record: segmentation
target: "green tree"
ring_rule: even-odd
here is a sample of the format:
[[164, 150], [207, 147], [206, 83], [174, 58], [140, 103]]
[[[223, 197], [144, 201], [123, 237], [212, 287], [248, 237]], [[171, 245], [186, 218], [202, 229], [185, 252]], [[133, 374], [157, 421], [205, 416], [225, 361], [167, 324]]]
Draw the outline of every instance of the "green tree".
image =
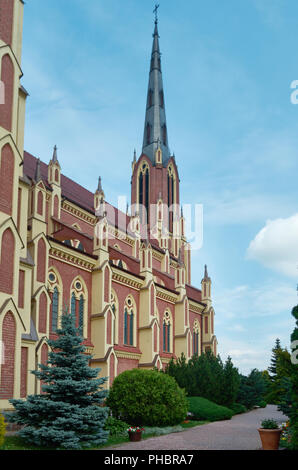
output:
[[104, 443], [108, 437], [108, 432], [103, 430], [108, 413], [108, 409], [102, 406], [107, 393], [103, 388], [106, 378], [97, 378], [101, 369], [93, 369], [88, 365], [91, 356], [84, 354], [86, 348], [82, 345], [83, 339], [75, 325], [75, 317], [65, 311], [61, 320], [62, 328], [57, 330], [57, 339], [47, 341], [52, 350], [49, 354], [49, 359], [46, 365], [39, 364], [39, 370], [31, 372], [43, 382], [42, 394], [28, 396], [27, 400], [10, 400], [16, 411], [6, 415], [8, 421], [26, 426], [18, 434], [28, 442], [39, 446], [52, 447], [57, 447], [69, 449], [80, 449], [83, 445], [87, 447]]
[[[290, 375], [291, 385], [291, 392], [292, 404], [290, 416], [290, 427], [292, 436], [291, 437], [291, 446], [294, 450], [298, 450], [298, 364], [292, 362], [291, 377]], [[293, 316], [296, 320], [296, 326], [291, 336], [291, 343], [298, 341], [298, 306], [293, 308], [292, 313]], [[298, 347], [296, 344], [292, 346], [294, 356], [298, 357]]]
[[249, 409], [253, 408], [253, 406], [257, 406], [264, 398], [266, 391], [266, 381], [264, 377], [262, 372], [257, 370], [258, 369], [253, 369], [248, 376], [241, 375], [241, 379], [240, 386], [238, 394], [237, 402], [241, 403]]
[[239, 391], [240, 383], [240, 376], [237, 368], [232, 363], [231, 357], [227, 357], [229, 358], [226, 360], [223, 372], [223, 380], [222, 395], [221, 404], [227, 407], [231, 407], [236, 401], [237, 396]]
[[274, 348], [272, 349], [271, 364], [268, 368], [268, 370], [271, 374], [270, 376], [272, 380], [273, 379], [276, 377], [277, 371], [277, 367], [278, 355], [281, 350], [280, 340], [277, 337]]

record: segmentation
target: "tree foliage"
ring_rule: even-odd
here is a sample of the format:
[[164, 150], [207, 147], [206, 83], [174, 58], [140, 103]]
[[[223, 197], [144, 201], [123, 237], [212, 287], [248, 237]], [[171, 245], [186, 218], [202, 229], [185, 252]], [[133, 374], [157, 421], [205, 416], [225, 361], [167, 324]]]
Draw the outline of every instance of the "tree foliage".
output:
[[241, 379], [237, 402], [243, 404], [246, 408], [250, 409], [254, 407], [259, 405], [264, 399], [267, 389], [266, 380], [262, 372], [257, 370], [258, 369], [253, 369], [248, 376], [241, 375]]
[[120, 418], [131, 425], [142, 426], [168, 426], [178, 424], [186, 418], [188, 404], [183, 390], [179, 388], [177, 384], [173, 378], [155, 370], [132, 369], [124, 372], [116, 377], [111, 388], [107, 402], [115, 418]]
[[[292, 364], [291, 374], [290, 378], [291, 384], [291, 393], [292, 403], [290, 417], [290, 425], [292, 438], [291, 439], [291, 446], [294, 450], [298, 450], [298, 364]], [[298, 341], [298, 305], [292, 309], [292, 315], [296, 321], [296, 326], [291, 336], [291, 342]], [[297, 354], [298, 345], [293, 347], [293, 353]]]
[[187, 362], [183, 353], [177, 361], [171, 360], [166, 369], [166, 374], [174, 377], [180, 387], [185, 389], [189, 397], [202, 397], [220, 405], [229, 406], [235, 402], [238, 392], [240, 381], [238, 370], [233, 365], [231, 358], [228, 358], [224, 365], [219, 355], [215, 356], [210, 352], [206, 352], [199, 356], [195, 355]]
[[57, 339], [48, 341], [48, 345], [52, 348], [47, 365], [39, 364], [39, 370], [31, 372], [42, 382], [42, 394], [28, 396], [27, 400], [10, 400], [16, 411], [7, 415], [7, 420], [26, 426], [18, 434], [28, 442], [39, 446], [52, 447], [58, 447], [70, 449], [80, 449], [83, 445], [88, 446], [101, 444], [107, 440], [108, 434], [104, 429], [105, 421], [109, 410], [102, 406], [107, 393], [103, 388], [106, 378], [97, 378], [100, 370], [89, 367], [90, 356], [84, 354], [86, 348], [82, 345], [83, 339], [75, 325], [75, 317], [66, 311], [62, 316], [61, 323], [61, 329], [57, 329]]

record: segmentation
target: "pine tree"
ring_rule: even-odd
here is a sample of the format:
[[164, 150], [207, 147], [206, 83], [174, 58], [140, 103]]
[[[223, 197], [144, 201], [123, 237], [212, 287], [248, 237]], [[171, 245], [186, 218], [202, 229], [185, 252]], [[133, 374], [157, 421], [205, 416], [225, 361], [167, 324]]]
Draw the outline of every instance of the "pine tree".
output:
[[277, 372], [277, 368], [278, 354], [281, 350], [280, 340], [277, 337], [276, 342], [274, 348], [272, 349], [271, 364], [268, 368], [269, 372], [271, 372], [271, 378], [273, 381], [276, 376]]
[[109, 433], [103, 430], [108, 413], [108, 409], [102, 406], [107, 393], [103, 388], [106, 378], [97, 378], [100, 370], [91, 368], [88, 364], [91, 356], [84, 354], [86, 348], [82, 345], [83, 339], [75, 325], [75, 317], [66, 310], [62, 316], [61, 323], [61, 329], [57, 329], [57, 339], [47, 341], [52, 350], [49, 354], [47, 365], [39, 365], [39, 370], [31, 372], [42, 381], [42, 394], [28, 396], [27, 400], [10, 400], [16, 411], [6, 416], [7, 420], [26, 426], [19, 432], [19, 436], [28, 442], [38, 446], [55, 447], [70, 449], [81, 449], [83, 445], [87, 447], [95, 446], [106, 442]]
[[239, 391], [240, 383], [240, 376], [237, 368], [235, 368], [230, 357], [229, 356], [225, 363], [224, 367], [223, 376], [222, 399], [222, 405], [229, 407], [233, 405], [236, 401], [237, 396]]

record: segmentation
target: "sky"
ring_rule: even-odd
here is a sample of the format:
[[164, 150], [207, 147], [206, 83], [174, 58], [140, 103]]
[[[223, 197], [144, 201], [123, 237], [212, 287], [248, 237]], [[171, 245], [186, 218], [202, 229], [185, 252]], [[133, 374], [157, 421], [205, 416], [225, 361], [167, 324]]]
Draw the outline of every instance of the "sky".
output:
[[[298, 105], [293, 103], [291, 83], [298, 78], [298, 4], [295, 0], [159, 0], [159, 28], [169, 145], [176, 158], [179, 171], [182, 204], [202, 204], [204, 213], [203, 246], [192, 253], [192, 283], [199, 287], [206, 263], [211, 280], [218, 350], [223, 361], [230, 355], [241, 373], [248, 374], [254, 367], [263, 370], [269, 366], [271, 354], [276, 338], [280, 338], [282, 346], [290, 349], [290, 335], [294, 327], [291, 309], [297, 304], [298, 230], [297, 185], [298, 163]], [[141, 155], [154, 20], [153, 9], [156, 3], [151, 0], [55, 0], [48, 2], [28, 0], [25, 5], [22, 67], [24, 74], [22, 83], [30, 95], [27, 101], [25, 140], [25, 150], [47, 162], [51, 159], [54, 145], [58, 145], [58, 157], [64, 174], [94, 192], [100, 175], [107, 200], [117, 206], [118, 196], [130, 196], [131, 165], [134, 149]]]

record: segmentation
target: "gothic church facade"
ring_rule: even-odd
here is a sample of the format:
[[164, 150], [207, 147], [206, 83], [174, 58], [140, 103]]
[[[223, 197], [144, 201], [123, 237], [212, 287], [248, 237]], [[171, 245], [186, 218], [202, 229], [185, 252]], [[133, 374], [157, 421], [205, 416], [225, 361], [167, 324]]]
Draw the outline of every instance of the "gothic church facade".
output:
[[194, 354], [209, 350], [216, 354], [217, 341], [214, 332], [214, 313], [211, 297], [211, 283], [206, 266], [200, 289], [191, 285], [191, 250], [184, 233], [185, 221], [180, 208], [179, 177], [175, 159], [169, 151], [157, 21], [155, 22], [147, 98], [143, 148], [139, 159], [135, 153], [132, 165], [131, 212], [123, 213], [107, 202], [100, 178], [96, 191], [92, 193], [62, 173], [62, 161], [56, 147], [48, 164], [24, 150], [25, 105], [28, 94], [21, 84], [22, 71], [21, 66], [22, 32], [24, 2], [20, 0], [0, 0], [0, 77], [4, 99], [0, 107], [0, 338], [1, 342], [0, 381], [0, 409], [8, 409], [10, 398], [25, 398], [28, 394], [40, 393], [40, 385], [30, 371], [48, 360], [47, 338], [54, 338], [65, 305], [76, 315], [77, 326], [81, 328], [87, 350], [93, 357], [90, 365], [102, 368], [101, 375], [108, 377], [108, 387], [115, 377], [126, 369], [137, 368], [164, 368], [171, 358], [179, 357], [183, 352], [188, 359]]

